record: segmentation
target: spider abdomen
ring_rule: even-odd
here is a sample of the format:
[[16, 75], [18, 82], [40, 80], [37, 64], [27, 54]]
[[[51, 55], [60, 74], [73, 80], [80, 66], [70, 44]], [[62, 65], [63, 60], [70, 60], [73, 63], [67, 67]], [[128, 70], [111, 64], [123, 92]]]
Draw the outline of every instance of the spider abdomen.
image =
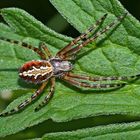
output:
[[48, 80], [52, 75], [53, 73], [53, 68], [50, 62], [46, 60], [32, 60], [34, 61], [30, 61], [26, 63], [20, 68], [19, 72], [19, 76], [23, 79], [28, 82], [34, 83], [36, 84], [41, 83]]

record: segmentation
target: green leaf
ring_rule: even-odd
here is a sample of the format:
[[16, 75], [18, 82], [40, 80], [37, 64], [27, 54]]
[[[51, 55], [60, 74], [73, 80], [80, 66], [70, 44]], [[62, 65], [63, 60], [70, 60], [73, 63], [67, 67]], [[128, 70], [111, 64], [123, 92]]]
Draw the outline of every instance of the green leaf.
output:
[[140, 134], [139, 136], [140, 130], [140, 122], [136, 122], [138, 123], [119, 124], [110, 125], [106, 126], [100, 126], [95, 128], [91, 128], [83, 129], [75, 131], [68, 132], [64, 132], [50, 133], [45, 135], [41, 138], [36, 139], [38, 140], [71, 140], [102, 140], [100, 139], [106, 140], [110, 140], [114, 139], [116, 140], [120, 140], [124, 139], [125, 140], [140, 139]]
[[[139, 116], [140, 112], [139, 108], [140, 102], [139, 98], [140, 90], [139, 81], [134, 81], [130, 82], [123, 88], [112, 91], [102, 91], [98, 92], [94, 90], [80, 90], [69, 85], [58, 81], [56, 84], [56, 88], [54, 97], [50, 103], [39, 111], [34, 113], [34, 108], [44, 99], [45, 94], [38, 100], [21, 112], [11, 116], [0, 119], [0, 137], [3, 137], [7, 135], [13, 134], [31, 126], [36, 125], [46, 120], [51, 119], [56, 122], [64, 122], [72, 120], [94, 116], [115, 114], [119, 114], [135, 116]], [[105, 34], [97, 41], [95, 50], [91, 51], [77, 60], [74, 71], [76, 73], [83, 73], [93, 75], [111, 76], [112, 75], [134, 75], [139, 73], [140, 69], [140, 59], [139, 55], [140, 49], [139, 44], [140, 32], [139, 33], [140, 25], [136, 19], [135, 19], [129, 14], [118, 27], [113, 30], [111, 34], [108, 33], [107, 38], [103, 41], [99, 41], [105, 38]], [[0, 35], [10, 38], [19, 40], [23, 40], [37, 46], [40, 41], [45, 41], [51, 51], [55, 54], [58, 50], [58, 48], [64, 47], [72, 39], [56, 33], [43, 25], [24, 11], [16, 8], [10, 8], [6, 9], [2, 9], [1, 13], [7, 23], [10, 25], [11, 29], [7, 29], [0, 28], [1, 30]], [[110, 0], [106, 1], [100, 0], [90, 0], [86, 1], [72, 0], [71, 1], [65, 0], [58, 1], [56, 0], [50, 0], [62, 15], [76, 28], [81, 32], [82, 32], [99, 18], [106, 13], [108, 13], [108, 17], [102, 26], [104, 26], [114, 20], [116, 15], [122, 15], [125, 11], [120, 4], [120, 3], [115, 0]], [[1, 67], [4, 71], [0, 73], [0, 77], [1, 81], [0, 88], [4, 90], [4, 88], [13, 90], [16, 89], [28, 89], [30, 86], [18, 80], [18, 76], [16, 69], [26, 61], [34, 59], [39, 59], [38, 56], [31, 51], [20, 47], [20, 46], [1, 41], [0, 46], [0, 53], [2, 54], [0, 57], [0, 63]], [[28, 93], [12, 102], [5, 111], [9, 110], [17, 105], [31, 95], [31, 92]], [[10, 31], [14, 29], [14, 33]]]

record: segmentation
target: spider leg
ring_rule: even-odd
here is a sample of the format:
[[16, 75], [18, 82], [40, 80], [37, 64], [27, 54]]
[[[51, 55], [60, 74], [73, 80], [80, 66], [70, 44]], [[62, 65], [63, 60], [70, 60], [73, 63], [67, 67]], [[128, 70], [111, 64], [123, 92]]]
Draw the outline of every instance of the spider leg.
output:
[[21, 45], [21, 46], [32, 50], [38, 54], [42, 59], [46, 59], [46, 57], [44, 53], [38, 48], [34, 47], [33, 46], [28, 44], [24, 42], [16, 41], [18, 40], [13, 40], [2, 37], [0, 37], [0, 39], [14, 44]]
[[93, 77], [84, 75], [80, 75], [74, 74], [70, 72], [66, 74], [67, 76], [75, 79], [79, 79], [84, 80], [96, 82], [94, 81], [107, 81], [120, 80], [124, 80], [135, 79], [140, 76], [140, 75], [128, 76], [116, 76], [102, 77]]
[[3, 113], [0, 114], [1, 117], [6, 116], [8, 116], [18, 112], [24, 108], [33, 101], [42, 93], [48, 82], [49, 81], [42, 83], [42, 84], [38, 90], [36, 90], [34, 94], [33, 93], [31, 97], [27, 99], [23, 102], [13, 109], [7, 112]]
[[44, 42], [40, 42], [39, 47], [41, 51], [42, 48], [50, 59], [52, 56], [49, 50]]
[[107, 15], [106, 13], [105, 15], [103, 15], [100, 19], [96, 21], [96, 23], [89, 28], [82, 34], [73, 40], [65, 47], [60, 50], [57, 54], [58, 57], [63, 58], [63, 54], [70, 50], [71, 50], [72, 46], [76, 45], [78, 41], [82, 40], [83, 39], [87, 39], [88, 35], [89, 34], [98, 26], [103, 22]]
[[88, 88], [103, 89], [117, 88], [121, 87], [125, 85], [125, 83], [121, 83], [119, 84], [117, 83], [103, 84], [98, 83], [100, 84], [90, 84], [86, 82], [84, 82], [78, 81], [66, 75], [63, 77], [62, 76], [62, 80], [63, 80], [69, 83], [74, 86]]
[[44, 101], [35, 108], [35, 111], [37, 111], [48, 103], [53, 96], [54, 95], [55, 83], [55, 78], [53, 78], [55, 77], [51, 78], [51, 86], [50, 90], [48, 94], [45, 98]]
[[83, 42], [79, 45], [74, 48], [71, 49], [67, 51], [62, 55], [66, 56], [64, 58], [70, 57], [71, 55], [75, 54], [81, 50], [81, 48], [82, 48], [88, 44], [94, 41], [101, 35], [106, 32], [111, 28], [112, 28], [122, 21], [127, 14], [126, 12], [124, 15], [117, 17], [117, 19], [115, 20], [107, 26], [100, 31], [99, 31], [92, 36], [94, 37], [89, 38], [85, 41]]

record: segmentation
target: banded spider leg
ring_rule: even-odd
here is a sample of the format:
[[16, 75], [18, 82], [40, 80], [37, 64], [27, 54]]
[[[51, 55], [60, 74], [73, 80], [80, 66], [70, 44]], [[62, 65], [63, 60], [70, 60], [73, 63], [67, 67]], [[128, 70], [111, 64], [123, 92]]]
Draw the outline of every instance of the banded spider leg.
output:
[[[114, 27], [115, 26], [123, 20], [127, 14], [126, 12], [124, 15], [117, 17], [117, 19], [115, 20], [107, 26], [100, 31], [99, 31], [96, 33], [91, 37], [86, 40], [80, 44], [77, 44], [77, 46], [73, 48], [71, 47], [74, 45], [79, 41], [82, 37], [81, 38], [82, 35], [73, 40], [69, 45], [62, 49], [62, 51], [60, 50], [61, 51], [56, 54], [61, 58], [62, 57], [64, 59], [70, 58], [71, 57], [77, 53], [84, 47], [88, 44], [94, 41], [101, 35], [108, 31], [109, 29]], [[85, 34], [84, 32], [84, 36], [87, 36], [86, 32]], [[91, 32], [89, 31], [91, 30], [87, 31], [87, 33]], [[103, 19], [105, 18], [100, 18]], [[99, 23], [101, 23], [100, 21]]]
[[[135, 79], [140, 76], [140, 75], [130, 76], [118, 76], [102, 77], [93, 77], [84, 75], [80, 75], [74, 74], [70, 72], [69, 72], [65, 75], [64, 75], [62, 79], [67, 82], [75, 86], [89, 88], [101, 89], [110, 88], [118, 88], [124, 86], [126, 83], [123, 81], [131, 79]], [[96, 83], [93, 82], [99, 81], [116, 81], [119, 80], [124, 82], [122, 83], [123, 82], [119, 83], [112, 83], [106, 84]], [[89, 84], [88, 81], [92, 81], [93, 83]], [[87, 80], [83, 82], [84, 81], [78, 81], [81, 80]]]
[[51, 85], [50, 90], [48, 94], [45, 98], [43, 102], [42, 100], [42, 103], [38, 105], [39, 106], [35, 108], [35, 111], [37, 111], [48, 103], [53, 96], [54, 95], [55, 85], [55, 79], [53, 76], [51, 79]]
[[[24, 42], [21, 42], [13, 40], [7, 39], [0, 37], [0, 39], [1, 39], [5, 41], [11, 42], [12, 43], [21, 45], [21, 46], [32, 50], [38, 54], [43, 60], [46, 60], [46, 53], [49, 58], [53, 57], [52, 56], [45, 44], [46, 43], [41, 42], [39, 45], [39, 48], [34, 47]], [[37, 98], [44, 90], [48, 82], [48, 81], [44, 82], [43, 82], [40, 87], [40, 88], [36, 90], [34, 94], [32, 94], [30, 98], [27, 99], [18, 105], [18, 106], [11, 110], [7, 112], [3, 113], [0, 114], [0, 116], [7, 116], [18, 112], [23, 109]], [[36, 110], [38, 109], [45, 104], [47, 104], [53, 95], [55, 83], [55, 79], [53, 77], [49, 80], [51, 81], [51, 86], [49, 94], [47, 95], [41, 105], [38, 105], [40, 106], [34, 109]], [[44, 52], [42, 50], [43, 48]]]
[[31, 95], [31, 97], [27, 99], [20, 104], [18, 106], [11, 110], [0, 114], [0, 116], [7, 116], [15, 113], [18, 112], [23, 109], [33, 101], [42, 93], [48, 82], [49, 81], [42, 83], [42, 84], [39, 89], [35, 91], [35, 93]]
[[63, 58], [64, 56], [63, 55], [67, 52], [72, 49], [72, 46], [77, 45], [78, 42], [84, 39], [87, 39], [88, 38], [88, 34], [92, 33], [96, 27], [97, 27], [104, 21], [107, 16], [107, 14], [104, 14], [100, 19], [96, 21], [96, 23], [87, 29], [84, 33], [77, 37], [73, 40], [65, 47], [60, 50], [57, 54], [58, 57]]
[[[19, 45], [22, 47], [24, 47], [32, 50], [36, 53], [42, 58], [40, 59], [46, 60], [46, 55], [45, 55], [46, 53], [49, 58], [51, 57], [51, 54], [46, 45], [44, 42], [40, 42], [39, 44], [39, 48], [33, 46], [26, 43], [27, 42], [22, 42], [15, 40], [9, 39], [2, 37], [0, 37], [0, 39], [8, 42], [11, 43]], [[42, 51], [43, 49], [44, 51], [45, 52]]]

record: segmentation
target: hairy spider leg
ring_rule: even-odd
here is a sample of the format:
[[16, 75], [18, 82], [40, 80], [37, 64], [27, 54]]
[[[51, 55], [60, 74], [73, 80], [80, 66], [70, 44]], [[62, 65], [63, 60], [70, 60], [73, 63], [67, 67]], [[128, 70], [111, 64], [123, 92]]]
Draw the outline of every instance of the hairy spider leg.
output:
[[48, 94], [45, 98], [44, 101], [35, 108], [35, 111], [37, 111], [47, 104], [53, 96], [54, 95], [55, 85], [55, 77], [54, 77], [50, 79], [51, 81], [51, 86], [50, 90]]
[[46, 82], [42, 83], [42, 84], [39, 89], [35, 91], [35, 93], [31, 95], [31, 97], [27, 99], [23, 102], [13, 109], [7, 112], [3, 113], [0, 114], [0, 116], [3, 116], [1, 117], [5, 116], [9, 116], [10, 115], [18, 112], [24, 108], [37, 98], [43, 91], [46, 86], [48, 82], [47, 80]]
[[[42, 59], [46, 59], [46, 55], [38, 48], [34, 47], [33, 46], [28, 44], [24, 42], [22, 42], [15, 40], [9, 39], [2, 37], [0, 37], [0, 39], [11, 43], [16, 44], [21, 46], [32, 50], [38, 54]], [[40, 45], [39, 45], [40, 49], [42, 46]], [[44, 43], [43, 45], [43, 49], [44, 49]]]
[[74, 79], [73, 78], [66, 75], [63, 77], [62, 76], [62, 80], [63, 80], [74, 86], [88, 88], [103, 89], [118, 88], [119, 88], [125, 85], [127, 83], [114, 83], [106, 84], [102, 84], [98, 83], [100, 84], [96, 84], [92, 83], [94, 84], [88, 84], [90, 83], [78, 81]]
[[49, 59], [50, 58], [52, 57], [52, 56], [48, 48], [44, 42], [40, 42], [39, 45], [39, 49], [41, 50], [42, 48], [47, 55]]
[[70, 72], [66, 74], [67, 76], [72, 78], [84, 80], [96, 82], [94, 81], [108, 81], [119, 80], [123, 80], [136, 79], [138, 77], [140, 77], [140, 75], [128, 76], [116, 76], [102, 77], [93, 77], [84, 75], [80, 75], [74, 74]]
[[57, 56], [60, 56], [58, 57], [63, 58], [63, 54], [70, 50], [71, 50], [72, 46], [77, 45], [77, 42], [83, 39], [87, 39], [88, 35], [89, 34], [98, 26], [104, 21], [107, 15], [108, 14], [104, 14], [100, 19], [96, 21], [96, 23], [89, 28], [82, 34], [73, 40], [65, 47], [60, 50], [57, 54]]
[[99, 31], [92, 36], [94, 37], [89, 38], [85, 41], [83, 42], [79, 45], [74, 48], [73, 48], [70, 50], [66, 52], [64, 53], [66, 54], [62, 54], [66, 57], [64, 58], [70, 57], [70, 56], [75, 54], [81, 50], [81, 48], [82, 48], [88, 44], [94, 41], [101, 35], [109, 30], [109, 29], [114, 27], [124, 19], [127, 14], [126, 12], [124, 15], [117, 17], [117, 19], [115, 20], [100, 31]]

